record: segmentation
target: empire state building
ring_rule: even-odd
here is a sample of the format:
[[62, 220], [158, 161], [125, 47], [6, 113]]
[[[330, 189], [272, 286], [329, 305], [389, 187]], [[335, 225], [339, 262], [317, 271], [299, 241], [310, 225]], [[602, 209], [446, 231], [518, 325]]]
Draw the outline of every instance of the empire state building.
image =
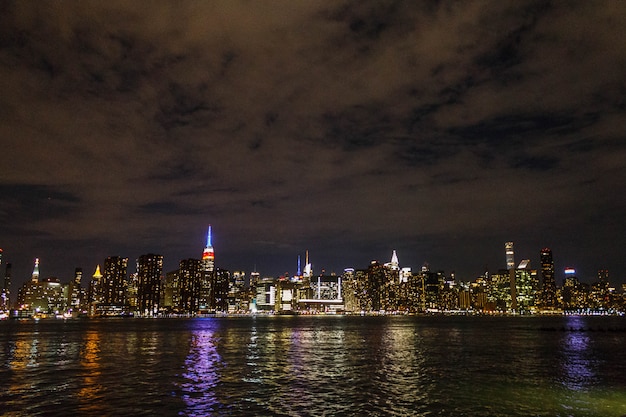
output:
[[211, 241], [211, 226], [209, 225], [206, 245], [203, 251], [201, 263], [201, 277], [200, 286], [198, 290], [198, 308], [200, 312], [210, 311], [212, 305], [213, 295], [212, 297], [214, 282], [214, 272], [215, 268], [214, 261], [215, 260], [214, 251]]
[[215, 260], [214, 251], [211, 241], [211, 225], [209, 225], [207, 237], [207, 242], [205, 247], [203, 251], [202, 259], [204, 271], [209, 272], [214, 272], [214, 258]]

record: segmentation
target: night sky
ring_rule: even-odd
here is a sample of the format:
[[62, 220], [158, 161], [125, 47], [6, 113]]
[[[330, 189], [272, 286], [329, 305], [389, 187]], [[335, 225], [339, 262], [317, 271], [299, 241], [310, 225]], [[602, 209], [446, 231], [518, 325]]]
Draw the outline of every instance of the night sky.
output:
[[515, 241], [516, 262], [528, 257], [537, 268], [541, 247], [553, 248], [559, 286], [566, 266], [576, 267], [581, 281], [592, 282], [599, 268], [609, 268], [611, 284], [626, 282], [626, 1], [257, 1], [60, 2], [0, 2], [0, 247], [4, 249], [4, 261], [13, 263], [13, 291], [31, 275], [34, 258], [41, 258], [41, 275], [68, 281], [78, 265], [89, 275], [108, 255], [130, 257], [129, 272], [135, 272], [134, 259], [145, 253], [164, 254], [165, 272], [175, 269], [182, 258], [200, 258], [211, 223], [217, 266], [232, 270], [257, 270], [263, 275], [296, 274], [297, 257], [309, 250], [314, 273], [366, 267], [372, 259], [388, 262], [395, 248], [401, 265], [419, 269], [424, 262], [464, 280], [505, 267], [504, 242]]

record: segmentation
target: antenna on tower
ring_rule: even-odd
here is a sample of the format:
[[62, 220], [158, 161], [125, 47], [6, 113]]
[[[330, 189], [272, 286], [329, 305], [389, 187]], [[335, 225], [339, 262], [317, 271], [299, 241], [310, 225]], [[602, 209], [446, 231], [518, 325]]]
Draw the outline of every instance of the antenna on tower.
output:
[[207, 247], [211, 247], [212, 246], [211, 241], [211, 226], [210, 224], [208, 228], [207, 241]]

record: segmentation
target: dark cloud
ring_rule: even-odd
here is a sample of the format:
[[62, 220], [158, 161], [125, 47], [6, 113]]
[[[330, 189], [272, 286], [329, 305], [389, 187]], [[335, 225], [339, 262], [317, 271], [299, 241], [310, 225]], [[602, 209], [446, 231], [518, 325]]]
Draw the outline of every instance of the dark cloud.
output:
[[592, 275], [595, 267], [606, 266], [618, 273], [626, 267], [614, 248], [626, 242], [614, 231], [623, 229], [624, 200], [620, 195], [626, 159], [625, 112], [626, 70], [625, 33], [621, 28], [626, 8], [621, 2], [413, 2], [375, 1], [251, 3], [244, 1], [153, 3], [148, 7], [140, 3], [87, 1], [73, 4], [8, 2], [0, 4], [0, 131], [2, 142], [0, 185], [1, 242], [6, 258], [14, 257], [15, 282], [28, 278], [30, 258], [42, 257], [42, 272], [68, 279], [76, 263], [88, 269], [111, 254], [133, 257], [149, 252], [162, 252], [170, 269], [181, 259], [200, 255], [207, 226], [213, 223], [218, 264], [231, 269], [258, 269], [273, 275], [294, 269], [296, 256], [310, 248], [315, 265], [331, 270], [368, 265], [370, 258], [385, 258], [396, 248], [403, 262], [417, 269], [427, 259], [436, 269], [455, 270], [463, 280], [480, 273], [486, 264], [495, 270], [502, 265], [502, 242], [514, 239], [522, 256], [536, 260], [540, 247], [551, 245], [556, 257]]

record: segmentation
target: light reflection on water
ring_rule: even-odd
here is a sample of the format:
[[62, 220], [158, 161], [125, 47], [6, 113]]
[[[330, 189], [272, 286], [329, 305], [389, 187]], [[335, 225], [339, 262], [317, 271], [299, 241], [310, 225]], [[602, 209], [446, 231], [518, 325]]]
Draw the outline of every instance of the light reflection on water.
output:
[[100, 339], [97, 331], [87, 331], [85, 335], [85, 341], [84, 345], [80, 351], [79, 362], [82, 369], [82, 380], [79, 385], [79, 389], [76, 394], [79, 400], [78, 410], [82, 413], [100, 413], [103, 411], [102, 398], [99, 394], [101, 387], [99, 381], [102, 375], [100, 367]]
[[580, 331], [586, 327], [581, 317], [575, 316], [567, 316], [566, 329], [570, 330], [565, 333], [562, 345], [563, 359], [563, 385], [570, 390], [581, 391], [591, 387], [595, 384], [596, 380], [590, 350], [590, 333], [586, 331]]
[[187, 405], [187, 415], [194, 416], [199, 416], [204, 415], [215, 410], [219, 405], [214, 392], [215, 387], [219, 381], [219, 376], [218, 372], [222, 366], [220, 355], [217, 353], [215, 336], [211, 329], [202, 329], [192, 333], [189, 352], [184, 364], [184, 371], [182, 375], [185, 381], [181, 385], [183, 399]]
[[199, 416], [244, 415], [315, 416], [321, 415], [514, 416], [598, 416], [626, 414], [626, 359], [622, 355], [625, 332], [588, 331], [592, 328], [624, 328], [626, 321], [619, 318], [558, 317], [546, 318], [404, 317], [263, 317], [174, 320], [118, 320], [53, 322], [0, 322], [0, 415], [49, 415], [52, 410], [71, 415], [164, 415]]

